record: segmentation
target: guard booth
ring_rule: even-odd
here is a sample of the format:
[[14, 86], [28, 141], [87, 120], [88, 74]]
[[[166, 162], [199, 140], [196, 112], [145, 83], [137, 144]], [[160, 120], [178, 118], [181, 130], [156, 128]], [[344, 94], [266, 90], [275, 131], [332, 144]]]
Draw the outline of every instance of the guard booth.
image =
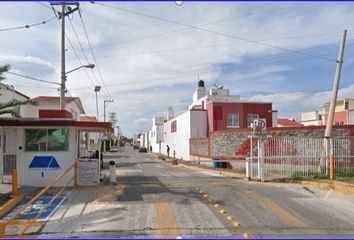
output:
[[19, 186], [29, 186], [42, 187], [46, 186], [62, 172], [71, 166], [76, 163], [76, 171], [73, 171], [58, 182], [55, 186], [61, 186], [69, 180], [76, 174], [76, 181], [78, 185], [93, 185], [99, 183], [99, 178], [101, 155], [100, 139], [103, 134], [113, 131], [111, 123], [105, 122], [89, 122], [75, 121], [71, 119], [37, 119], [0, 119], [1, 147], [1, 178], [2, 182], [11, 182], [11, 173], [13, 169], [17, 169], [18, 181]]

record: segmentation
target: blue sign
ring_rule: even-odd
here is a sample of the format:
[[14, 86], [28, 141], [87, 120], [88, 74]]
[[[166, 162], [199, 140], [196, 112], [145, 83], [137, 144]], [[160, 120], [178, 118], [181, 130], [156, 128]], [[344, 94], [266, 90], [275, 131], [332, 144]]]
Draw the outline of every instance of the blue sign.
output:
[[31, 162], [29, 166], [29, 169], [59, 169], [60, 167], [57, 161], [54, 156], [35, 156]]
[[[34, 218], [39, 212], [45, 206], [49, 203], [52, 198], [53, 197], [40, 197], [33, 203], [24, 210], [21, 214], [17, 216], [15, 220], [30, 220]], [[65, 197], [58, 197], [53, 201], [39, 217], [38, 220], [43, 221], [48, 220], [49, 218], [56, 210], [63, 201]], [[3, 221], [8, 219], [21, 208], [31, 199], [29, 198], [25, 198], [14, 208], [5, 215], [1, 217], [2, 222]]]

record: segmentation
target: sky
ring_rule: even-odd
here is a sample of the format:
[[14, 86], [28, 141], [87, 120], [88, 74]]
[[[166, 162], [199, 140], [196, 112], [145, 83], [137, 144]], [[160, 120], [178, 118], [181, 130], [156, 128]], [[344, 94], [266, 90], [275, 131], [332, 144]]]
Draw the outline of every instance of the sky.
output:
[[[243, 101], [272, 102], [274, 110], [278, 110], [278, 117], [300, 119], [301, 112], [320, 110], [323, 104], [330, 101], [340, 41], [344, 30], [348, 29], [338, 98], [354, 97], [354, 4], [347, 2], [188, 2], [178, 5], [173, 1], [159, 2], [80, 2], [80, 9], [66, 18], [66, 71], [91, 63], [97, 66], [93, 69], [80, 69], [67, 75], [67, 96], [80, 97], [87, 115], [96, 116], [96, 101], [94, 87], [98, 85], [103, 89], [97, 94], [99, 105], [99, 119], [103, 121], [103, 110], [104, 100], [112, 99], [113, 103], [107, 103], [107, 112], [115, 112], [122, 133], [130, 137], [139, 132], [151, 129], [153, 116], [164, 115], [170, 105], [177, 114], [187, 110], [199, 79], [203, 79], [208, 89], [217, 84], [229, 89], [231, 95], [240, 95]], [[59, 96], [61, 64], [61, 27], [49, 2], [0, 2], [0, 64], [11, 64], [13, 73], [31, 77], [27, 78], [6, 73], [4, 82], [30, 97], [43, 96]], [[28, 28], [10, 29], [38, 23]], [[49, 83], [37, 80], [53, 82], [58, 84]], [[61, 10], [55, 6], [56, 12]]]

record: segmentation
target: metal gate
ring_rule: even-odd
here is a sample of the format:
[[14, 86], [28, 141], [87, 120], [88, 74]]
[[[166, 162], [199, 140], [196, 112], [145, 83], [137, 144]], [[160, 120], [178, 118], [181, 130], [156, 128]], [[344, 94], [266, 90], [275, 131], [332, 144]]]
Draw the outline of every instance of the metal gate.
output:
[[3, 177], [2, 181], [10, 183], [12, 180], [12, 176], [11, 176], [13, 168], [14, 169], [16, 169], [16, 160], [17, 140], [17, 133], [16, 129], [12, 128], [4, 128], [3, 131], [2, 139], [3, 145], [2, 144], [3, 162]]
[[318, 137], [274, 136], [263, 136], [253, 137], [251, 141], [256, 144], [251, 144], [251, 156], [247, 160], [248, 177], [252, 179], [265, 180], [284, 178], [297, 178], [295, 177], [307, 178], [322, 175], [327, 175], [328, 169], [328, 158], [329, 154], [333, 154], [335, 161], [335, 173], [338, 175], [345, 174], [354, 175], [354, 139], [350, 137], [333, 138], [327, 139], [322, 137]]

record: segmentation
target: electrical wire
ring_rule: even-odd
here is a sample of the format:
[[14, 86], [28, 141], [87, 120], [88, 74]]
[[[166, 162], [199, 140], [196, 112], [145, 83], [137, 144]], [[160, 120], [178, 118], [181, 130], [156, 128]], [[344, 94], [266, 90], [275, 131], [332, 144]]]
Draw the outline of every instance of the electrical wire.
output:
[[[190, 76], [192, 77], [196, 75], [196, 71], [199, 74], [206, 74], [220, 71], [220, 69], [206, 70], [202, 73], [200, 69], [196, 69], [191, 72], [185, 71], [174, 72], [171, 76], [161, 75], [167, 73], [163, 73], [151, 74], [152, 79], [146, 78], [149, 76], [145, 75], [144, 81], [159, 83], [162, 83], [169, 79], [184, 78]], [[250, 69], [258, 67], [268, 66], [280, 63], [284, 63], [284, 60], [274, 60], [276, 61], [261, 63], [263, 62], [239, 66], [229, 66], [228, 69]], [[141, 77], [134, 77], [136, 78], [126, 79], [128, 81], [124, 83], [109, 84], [108, 87], [121, 86], [131, 86], [137, 84], [142, 84], [141, 80], [133, 80], [136, 79], [141, 79]], [[305, 60], [311, 58], [307, 56], [302, 56], [304, 57], [299, 57], [288, 60], [285, 62], [302, 62], [299, 60]], [[200, 64], [192, 67], [192, 68], [205, 65], [209, 65], [212, 63], [206, 63], [204, 64]], [[354, 49], [347, 49], [345, 53], [354, 52]], [[81, 88], [79, 89], [71, 89], [78, 91], [88, 89], [86, 88]], [[322, 56], [333, 55], [331, 53]], [[171, 73], [176, 70], [172, 70]], [[159, 74], [161, 76], [155, 76]], [[180, 69], [183, 70], [183, 68]]]
[[45, 24], [57, 18], [55, 16], [54, 18], [50, 18], [46, 20], [39, 22], [31, 24], [28, 24], [23, 26], [13, 27], [0, 29], [0, 32], [10, 31], [15, 30], [22, 29], [26, 29], [36, 26], [40, 25]]
[[51, 7], [44, 4], [38, 1], [35, 2], [40, 5], [49, 9], [51, 9]]
[[[216, 20], [198, 25], [195, 26], [200, 27], [206, 26], [212, 24], [228, 21], [233, 20], [238, 18], [242, 18], [253, 15], [257, 14], [261, 14], [283, 10], [288, 8], [292, 8], [304, 5], [310, 3], [302, 3], [298, 4], [292, 5], [291, 6], [273, 9], [270, 10], [253, 12], [229, 18], [227, 18]], [[111, 44], [105, 44], [104, 46], [98, 47], [95, 49], [110, 47], [115, 45], [128, 43], [136, 41], [144, 40], [145, 39], [152, 38], [179, 32], [190, 30], [190, 27], [184, 27], [186, 28], [182, 28], [170, 31], [158, 33], [150, 35], [143, 36], [138, 38], [127, 40]], [[113, 6], [105, 5], [102, 6], [110, 7], [114, 8]], [[99, 5], [103, 5], [102, 4], [91, 2]]]
[[[91, 44], [88, 34], [88, 33], [85, 26], [82, 16], [81, 12], [79, 10], [80, 21], [81, 19], [82, 26], [84, 30], [87, 41], [96, 66], [98, 72], [103, 85], [104, 89], [106, 92], [109, 98], [113, 99], [112, 95], [111, 95], [106, 86], [106, 84], [103, 78], [102, 73], [100, 69], [99, 65], [97, 61], [93, 50]], [[113, 104], [115, 108], [115, 104], [113, 100]]]
[[55, 82], [41, 79], [26, 75], [17, 73], [10, 71], [9, 71], [5, 73], [20, 77], [36, 81], [46, 83], [58, 85], [60, 85], [60, 83]]
[[[75, 36], [78, 43], [80, 47], [82, 54], [83, 52], [84, 57], [86, 60], [87, 64], [90, 64], [90, 62], [85, 52], [82, 44], [75, 29], [75, 26], [73, 24], [71, 19], [69, 18], [68, 18], [70, 23]], [[97, 83], [99, 83], [99, 81], [97, 77], [96, 76], [96, 75], [92, 68], [91, 71], [91, 72], [93, 76]], [[79, 63], [82, 65], [84, 65], [81, 62]], [[94, 83], [93, 86], [95, 85]]]
[[326, 61], [335, 62], [337, 61], [334, 59], [318, 56], [320, 55], [314, 55], [306, 53], [301, 51], [283, 47], [277, 46], [270, 44], [238, 36], [222, 32], [212, 30], [200, 27], [201, 26], [196, 26], [183, 23], [151, 15], [119, 7], [117, 7], [109, 5], [102, 3], [95, 3], [95, 4], [103, 6], [121, 11], [127, 12], [133, 14], [142, 16], [150, 18], [156, 20], [173, 24], [187, 27], [189, 28], [198, 30], [214, 34], [226, 37], [236, 39], [254, 44], [285, 51], [294, 53], [324, 60]]
[[[136, 52], [124, 54], [108, 55], [98, 56], [97, 59], [111, 58], [114, 57], [124, 57], [140, 55], [160, 54], [168, 53], [172, 53], [186, 51], [197, 50], [213, 48], [222, 47], [226, 47], [241, 44], [238, 42], [230, 42], [232, 43], [215, 44], [203, 46], [198, 45], [198, 46], [187, 47], [181, 48], [167, 49], [163, 50], [147, 51]], [[295, 45], [298, 47], [305, 44], [309, 44], [309, 42], [304, 42], [299, 45]], [[261, 40], [264, 41], [272, 41], [275, 39], [264, 39], [266, 40]], [[311, 47], [314, 48], [322, 47], [324, 46], [319, 46], [317, 47]], [[283, 39], [287, 39], [289, 38], [285, 38]], [[247, 44], [249, 43], [244, 43]]]
[[[71, 41], [67, 33], [65, 33], [65, 36], [70, 45], [72, 50], [73, 50], [74, 54], [82, 67], [84, 65], [80, 58]], [[83, 69], [84, 71], [86, 76], [92, 84], [92, 86], [98, 85], [96, 84], [95, 84], [89, 75], [85, 68]], [[56, 17], [57, 17], [56, 12], [56, 10], [52, 7], [53, 12]], [[57, 19], [58, 21], [59, 26], [61, 26], [61, 24], [59, 20], [60, 19]]]

